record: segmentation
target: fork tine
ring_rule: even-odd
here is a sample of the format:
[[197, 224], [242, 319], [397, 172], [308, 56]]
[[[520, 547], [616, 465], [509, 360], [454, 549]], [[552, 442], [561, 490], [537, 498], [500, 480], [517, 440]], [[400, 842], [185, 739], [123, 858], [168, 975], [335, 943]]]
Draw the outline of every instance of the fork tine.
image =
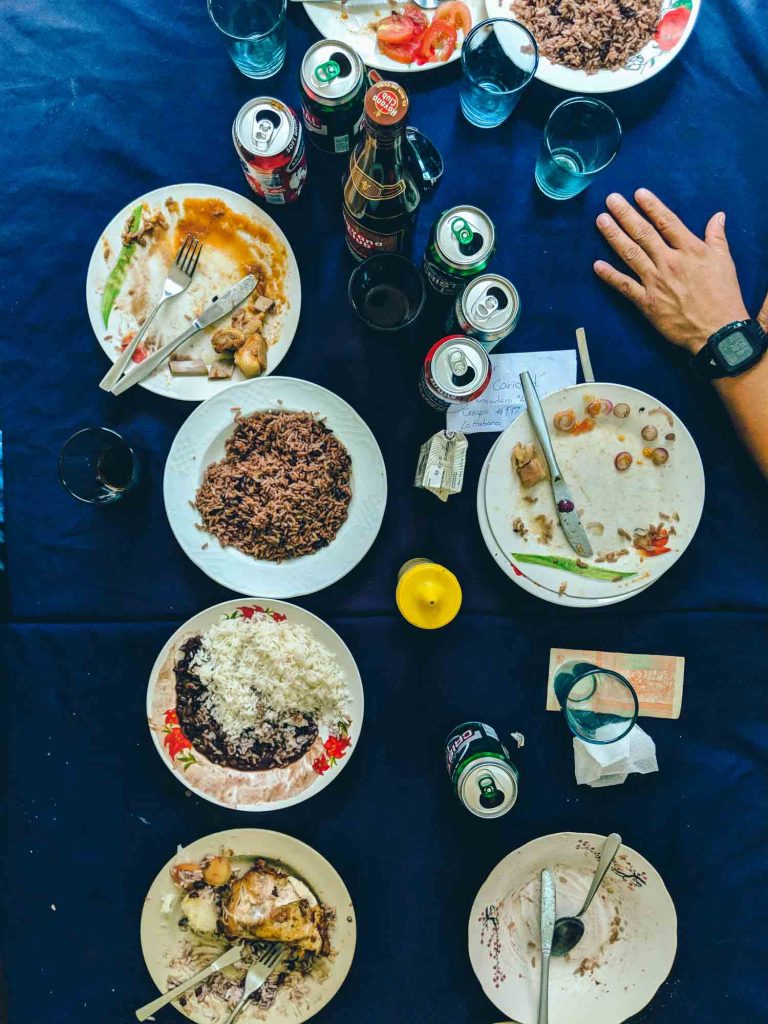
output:
[[191, 277], [194, 271], [195, 259], [199, 249], [200, 244], [197, 238], [193, 236], [192, 239], [192, 245], [186, 257], [182, 270], [186, 275]]
[[176, 261], [176, 265], [182, 268], [188, 250], [195, 240], [194, 236], [190, 235], [187, 235], [177, 254]]
[[272, 969], [277, 964], [281, 957], [283, 951], [282, 946], [277, 945], [270, 953], [266, 961], [266, 965]]
[[203, 246], [200, 242], [196, 240], [197, 244], [196, 250], [193, 256], [193, 260], [192, 265], [188, 268], [187, 272], [190, 277], [194, 275], [202, 250]]

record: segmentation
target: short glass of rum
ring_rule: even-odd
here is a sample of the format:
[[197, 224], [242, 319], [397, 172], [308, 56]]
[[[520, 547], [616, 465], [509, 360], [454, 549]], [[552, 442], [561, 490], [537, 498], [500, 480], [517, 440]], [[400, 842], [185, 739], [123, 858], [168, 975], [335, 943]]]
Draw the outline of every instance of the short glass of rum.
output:
[[463, 76], [460, 85], [460, 102], [463, 113], [469, 122], [478, 127], [489, 128], [498, 126], [509, 117], [535, 73], [538, 65], [538, 49], [534, 38], [524, 26], [512, 19], [495, 18], [481, 22], [472, 29], [463, 44], [461, 58]]

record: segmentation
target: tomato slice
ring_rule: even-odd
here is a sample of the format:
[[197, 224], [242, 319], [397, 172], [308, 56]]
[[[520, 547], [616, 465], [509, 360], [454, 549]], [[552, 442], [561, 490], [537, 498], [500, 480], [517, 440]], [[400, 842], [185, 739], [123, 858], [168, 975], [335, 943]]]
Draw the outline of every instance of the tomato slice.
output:
[[434, 16], [434, 20], [446, 21], [454, 27], [457, 31], [461, 30], [466, 38], [470, 31], [472, 26], [472, 18], [471, 13], [467, 5], [461, 0], [449, 0], [440, 4]]
[[409, 19], [394, 13], [377, 24], [377, 37], [379, 44], [399, 45], [413, 38], [415, 34], [415, 28], [413, 22]]
[[402, 17], [406, 18], [412, 22], [416, 31], [416, 34], [421, 35], [426, 29], [428, 25], [428, 19], [424, 11], [414, 3], [407, 3], [401, 12]]
[[382, 54], [399, 63], [408, 64], [412, 63], [416, 60], [420, 50], [420, 38], [411, 38], [405, 42], [398, 44], [387, 43], [379, 39], [379, 48]]
[[443, 19], [438, 21], [435, 17], [422, 38], [417, 59], [418, 63], [437, 62], [446, 62], [454, 52], [457, 42], [457, 33], [455, 28]]

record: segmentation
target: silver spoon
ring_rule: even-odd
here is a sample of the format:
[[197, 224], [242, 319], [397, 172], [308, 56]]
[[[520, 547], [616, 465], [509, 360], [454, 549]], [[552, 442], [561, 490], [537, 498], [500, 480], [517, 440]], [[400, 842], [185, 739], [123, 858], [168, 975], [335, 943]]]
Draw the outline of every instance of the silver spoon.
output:
[[575, 947], [581, 939], [584, 933], [585, 927], [581, 919], [586, 912], [612, 864], [622, 844], [621, 836], [616, 833], [611, 833], [604, 841], [593, 880], [583, 905], [576, 916], [557, 919], [554, 932], [551, 955], [558, 957], [563, 956]]

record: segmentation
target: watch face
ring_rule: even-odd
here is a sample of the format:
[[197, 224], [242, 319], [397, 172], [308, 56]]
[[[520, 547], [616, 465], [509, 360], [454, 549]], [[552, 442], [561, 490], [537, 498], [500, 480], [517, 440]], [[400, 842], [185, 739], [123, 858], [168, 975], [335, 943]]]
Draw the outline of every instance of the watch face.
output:
[[730, 370], [736, 369], [751, 358], [755, 352], [752, 342], [743, 331], [737, 329], [716, 343], [718, 353], [725, 366]]

